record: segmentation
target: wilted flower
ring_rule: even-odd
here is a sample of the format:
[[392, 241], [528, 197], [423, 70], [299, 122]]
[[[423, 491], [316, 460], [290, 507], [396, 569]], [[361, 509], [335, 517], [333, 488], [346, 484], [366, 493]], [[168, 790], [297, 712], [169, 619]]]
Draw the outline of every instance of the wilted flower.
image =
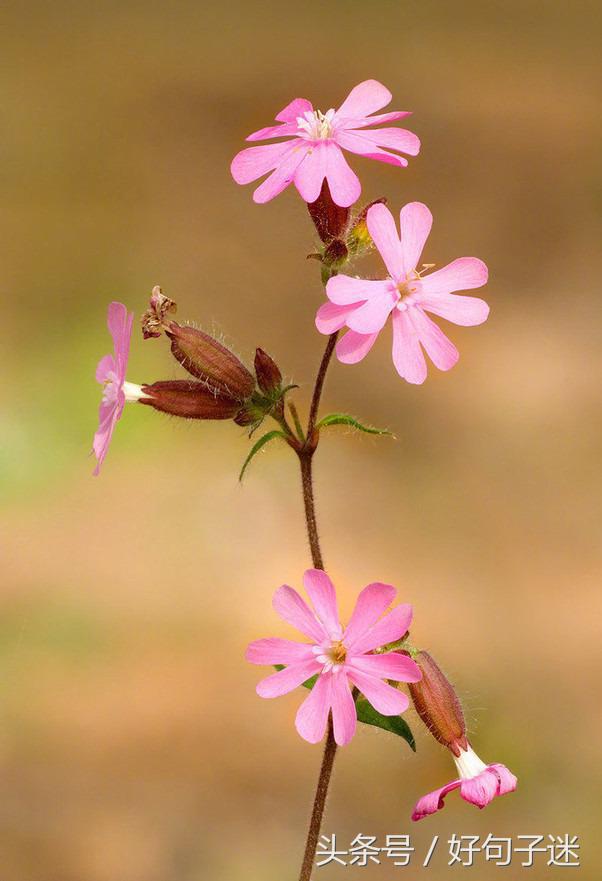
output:
[[329, 577], [322, 570], [310, 569], [304, 574], [304, 585], [313, 606], [312, 611], [294, 589], [285, 585], [275, 592], [273, 603], [276, 612], [310, 639], [310, 644], [275, 638], [259, 640], [250, 644], [246, 653], [247, 661], [262, 665], [286, 665], [284, 669], [262, 680], [257, 687], [258, 694], [266, 699], [286, 694], [316, 674], [316, 683], [296, 714], [297, 732], [310, 743], [317, 743], [324, 735], [331, 711], [335, 740], [340, 745], [348, 744], [355, 732], [357, 716], [351, 689], [356, 686], [377, 711], [384, 715], [398, 715], [407, 709], [409, 702], [407, 696], [384, 681], [415, 682], [421, 678], [420, 670], [409, 657], [398, 653], [373, 654], [374, 650], [399, 639], [406, 633], [412, 618], [412, 606], [400, 605], [381, 617], [395, 598], [396, 590], [390, 585], [379, 583], [369, 584], [360, 594], [346, 630], [340, 625], [335, 590]]
[[443, 808], [445, 795], [455, 789], [460, 789], [460, 794], [463, 799], [482, 808], [488, 804], [497, 796], [511, 792], [516, 788], [517, 778], [502, 764], [485, 765], [473, 750], [467, 739], [466, 725], [461, 703], [451, 683], [429, 653], [421, 650], [414, 656], [422, 673], [422, 680], [409, 686], [410, 694], [416, 711], [435, 739], [450, 749], [460, 777], [419, 799], [412, 816], [412, 820], [418, 820]]
[[276, 116], [277, 125], [258, 130], [247, 137], [247, 141], [288, 138], [277, 143], [247, 148], [236, 155], [231, 165], [231, 173], [238, 184], [247, 184], [269, 173], [268, 178], [254, 191], [253, 200], [258, 203], [268, 202], [293, 182], [306, 203], [313, 203], [318, 199], [324, 179], [328, 184], [334, 202], [341, 207], [348, 207], [358, 199], [361, 189], [359, 179], [349, 166], [343, 154], [343, 150], [397, 166], [407, 166], [407, 160], [399, 152], [414, 156], [419, 153], [420, 141], [411, 131], [390, 127], [372, 129], [368, 127], [398, 120], [410, 114], [406, 110], [372, 115], [391, 102], [393, 96], [382, 84], [374, 80], [366, 80], [352, 90], [338, 110], [330, 109], [325, 113], [315, 109], [309, 100], [296, 98]]
[[114, 355], [105, 355], [99, 362], [96, 369], [96, 379], [103, 387], [103, 394], [99, 410], [99, 426], [94, 436], [93, 449], [97, 462], [93, 475], [98, 475], [109, 447], [116, 422], [120, 419], [126, 401], [140, 401], [144, 394], [141, 386], [125, 381], [134, 314], [128, 313], [125, 305], [118, 302], [111, 302], [108, 308], [107, 324], [114, 343]]
[[426, 205], [415, 201], [403, 207], [400, 214], [401, 239], [391, 213], [384, 204], [373, 205], [367, 213], [367, 225], [370, 235], [384, 261], [390, 276], [382, 280], [367, 280], [339, 274], [328, 281], [326, 291], [329, 301], [319, 309], [316, 318], [316, 326], [321, 333], [330, 334], [346, 326], [349, 331], [337, 342], [337, 358], [344, 363], [358, 363], [370, 350], [391, 314], [393, 329], [393, 360], [398, 373], [409, 382], [419, 384], [425, 381], [427, 369], [422, 347], [438, 369], [447, 370], [456, 364], [459, 354], [455, 346], [425, 313], [430, 312], [456, 324], [468, 326], [482, 324], [487, 318], [490, 309], [482, 299], [457, 295], [456, 291], [478, 288], [486, 283], [488, 275], [487, 267], [481, 260], [471, 257], [460, 258], [434, 272], [424, 275], [434, 264], [424, 264], [418, 269], [421, 254], [432, 225], [432, 215]]

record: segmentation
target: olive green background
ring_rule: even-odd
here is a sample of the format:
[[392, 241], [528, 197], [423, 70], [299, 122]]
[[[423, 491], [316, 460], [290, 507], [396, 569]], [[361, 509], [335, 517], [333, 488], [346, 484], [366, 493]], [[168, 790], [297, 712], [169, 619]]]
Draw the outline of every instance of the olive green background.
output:
[[[253, 692], [261, 671], [243, 662], [244, 645], [258, 636], [294, 634], [270, 609], [271, 594], [284, 580], [298, 587], [308, 559], [295, 458], [276, 445], [256, 460], [242, 489], [235, 479], [249, 443], [232, 424], [186, 424], [129, 404], [98, 480], [89, 457], [99, 395], [93, 367], [110, 346], [104, 321], [108, 301], [117, 297], [140, 315], [154, 283], [179, 302], [180, 315], [220, 334], [247, 360], [261, 344], [302, 387], [295, 397], [303, 412], [324, 341], [312, 326], [322, 296], [316, 264], [304, 258], [315, 242], [303, 204], [292, 190], [263, 207], [230, 180], [228, 163], [249, 131], [262, 127], [294, 96], [306, 96], [324, 110], [339, 103], [354, 84], [371, 76], [387, 84], [424, 146], [406, 171], [353, 157], [367, 200], [386, 194], [393, 209], [418, 198], [432, 208], [436, 223], [424, 258], [441, 265], [460, 255], [479, 255], [490, 267], [491, 318], [482, 328], [447, 328], [462, 353], [459, 365], [446, 375], [432, 369], [423, 388], [400, 382], [390, 360], [388, 330], [362, 365], [333, 367], [323, 405], [393, 429], [398, 440], [365, 438], [332, 429], [316, 458], [318, 508], [326, 562], [348, 615], [358, 589], [371, 580], [391, 581], [415, 608], [414, 641], [434, 653], [462, 693], [475, 747], [485, 760], [506, 762], [520, 778], [519, 790], [480, 813], [451, 794], [444, 812], [415, 826], [408, 820], [416, 797], [452, 778], [452, 761], [415, 720], [418, 755], [385, 733], [364, 729], [339, 756], [324, 828], [344, 845], [357, 834], [411, 833], [419, 862], [434, 834], [579, 834], [583, 849], [581, 870], [508, 867], [447, 868], [442, 850], [429, 868], [323, 868], [316, 878], [477, 877], [599, 877], [601, 492], [600, 169], [598, 4], [582, 2], [346, 2], [322, 3], [65, 2], [5, 4], [2, 14], [2, 378], [1, 387], [2, 549], [0, 614], [0, 872], [3, 881], [277, 881], [296, 878], [320, 752], [297, 737], [292, 724], [300, 693], [267, 703]], [[145, 342], [135, 334], [128, 379], [142, 382], [182, 376], [163, 340]]]

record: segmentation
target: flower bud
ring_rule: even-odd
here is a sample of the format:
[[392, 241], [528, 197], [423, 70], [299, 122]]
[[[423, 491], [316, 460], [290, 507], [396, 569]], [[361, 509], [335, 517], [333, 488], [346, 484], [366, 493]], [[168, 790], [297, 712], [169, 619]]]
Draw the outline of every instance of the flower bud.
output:
[[240, 402], [222, 391], [211, 388], [203, 382], [185, 381], [159, 381], [152, 384], [142, 386], [143, 397], [139, 398], [139, 403], [150, 406], [159, 411], [184, 418], [193, 419], [216, 420], [233, 419], [240, 408]]
[[382, 197], [373, 201], [364, 207], [351, 223], [346, 240], [346, 244], [350, 254], [355, 257], [360, 255], [373, 247], [373, 243], [367, 227], [367, 214], [369, 209], [376, 204], [386, 204], [386, 198]]
[[261, 348], [257, 348], [254, 361], [255, 372], [259, 389], [267, 395], [271, 395], [280, 390], [282, 383], [282, 375], [280, 370], [272, 358]]
[[320, 194], [315, 202], [308, 204], [308, 209], [321, 241], [327, 244], [334, 238], [342, 238], [347, 227], [349, 216], [349, 208], [342, 208], [333, 201], [326, 179], [323, 182]]
[[166, 327], [168, 321], [167, 317], [168, 313], [175, 313], [177, 309], [176, 303], [163, 294], [160, 286], [156, 285], [152, 290], [149, 307], [143, 315], [141, 320], [143, 335], [144, 339], [153, 338], [158, 338]]
[[420, 682], [408, 684], [411, 697], [418, 714], [435, 739], [447, 747], [458, 758], [468, 747], [464, 715], [459, 699], [452, 685], [428, 652], [420, 651], [413, 657], [423, 673]]
[[171, 341], [171, 351], [178, 362], [192, 375], [207, 382], [209, 386], [223, 392], [240, 403], [251, 395], [255, 387], [255, 381], [252, 375], [237, 357], [223, 345], [207, 334], [191, 326], [182, 326], [172, 321], [166, 332]]

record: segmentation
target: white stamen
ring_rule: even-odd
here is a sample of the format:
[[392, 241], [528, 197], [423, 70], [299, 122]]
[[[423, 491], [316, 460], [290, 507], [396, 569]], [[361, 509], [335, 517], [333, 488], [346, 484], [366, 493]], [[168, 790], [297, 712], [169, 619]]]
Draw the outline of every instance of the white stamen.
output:
[[313, 111], [306, 111], [303, 116], [297, 117], [296, 121], [299, 128], [306, 133], [311, 140], [325, 140], [331, 137], [332, 131], [332, 121], [336, 112], [333, 107], [324, 114], [319, 110]]

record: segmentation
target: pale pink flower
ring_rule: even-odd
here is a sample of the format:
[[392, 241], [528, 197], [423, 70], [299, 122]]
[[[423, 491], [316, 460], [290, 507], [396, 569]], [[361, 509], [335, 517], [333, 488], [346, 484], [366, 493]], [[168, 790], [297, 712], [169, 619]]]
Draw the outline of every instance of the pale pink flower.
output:
[[325, 113], [315, 109], [309, 100], [296, 98], [275, 117], [279, 125], [260, 129], [247, 137], [247, 141], [288, 138], [277, 143], [248, 148], [237, 154], [231, 165], [231, 174], [238, 184], [247, 184], [269, 173], [269, 177], [254, 191], [253, 200], [258, 203], [265, 203], [281, 193], [292, 181], [306, 203], [316, 202], [325, 178], [334, 202], [341, 207], [349, 207], [359, 198], [361, 186], [358, 178], [348, 165], [342, 150], [398, 166], [407, 166], [408, 161], [397, 153], [417, 155], [420, 148], [419, 138], [410, 131], [393, 127], [373, 129], [368, 127], [391, 122], [411, 114], [405, 110], [372, 115], [390, 103], [393, 95], [376, 80], [366, 80], [352, 90], [338, 110], [330, 109]]
[[412, 618], [412, 606], [401, 604], [382, 617], [396, 595], [396, 589], [388, 584], [372, 583], [361, 592], [348, 625], [344, 630], [339, 620], [335, 590], [330, 578], [322, 570], [310, 569], [304, 574], [304, 585], [313, 606], [313, 611], [294, 589], [285, 585], [276, 591], [272, 602], [276, 612], [310, 639], [310, 644], [276, 638], [264, 639], [249, 644], [246, 660], [259, 665], [286, 665], [284, 669], [269, 676], [258, 684], [256, 693], [265, 698], [273, 698], [288, 693], [317, 673], [317, 681], [298, 711], [295, 724], [299, 735], [311, 743], [317, 743], [324, 735], [331, 711], [336, 742], [340, 745], [348, 744], [355, 732], [357, 718], [352, 689], [355, 685], [377, 711], [387, 716], [400, 714], [407, 709], [409, 701], [406, 695], [383, 681], [416, 682], [422, 677], [419, 668], [409, 657], [398, 653], [373, 654], [375, 649], [401, 638], [407, 631]]
[[441, 809], [444, 805], [444, 797], [453, 790], [459, 789], [461, 797], [466, 801], [480, 808], [487, 806], [494, 798], [515, 791], [518, 779], [502, 764], [485, 765], [468, 743], [466, 750], [460, 748], [458, 757], [452, 753], [459, 774], [459, 778], [441, 788], [419, 798], [411, 818], [416, 821]]
[[471, 257], [462, 257], [436, 271], [423, 275], [434, 264], [422, 264], [422, 269], [418, 269], [422, 251], [431, 229], [432, 215], [426, 205], [416, 202], [403, 206], [400, 215], [400, 237], [391, 213], [384, 204], [376, 204], [370, 208], [367, 215], [368, 230], [390, 274], [384, 280], [368, 280], [340, 274], [328, 280], [326, 291], [329, 302], [319, 308], [315, 324], [321, 333], [330, 334], [346, 326], [349, 330], [337, 343], [336, 351], [339, 361], [350, 364], [360, 362], [370, 350], [388, 318], [392, 316], [393, 338], [392, 354], [395, 367], [402, 378], [417, 385], [425, 381], [427, 370], [423, 348], [435, 366], [446, 371], [455, 365], [459, 357], [458, 350], [426, 313], [431, 313], [459, 325], [469, 326], [481, 324], [487, 319], [489, 308], [483, 299], [458, 295], [453, 292], [480, 287], [487, 282], [488, 270], [481, 260]]
[[97, 462], [94, 475], [98, 475], [109, 446], [116, 422], [120, 419], [126, 401], [137, 401], [144, 397], [141, 386], [126, 381], [125, 377], [129, 353], [134, 313], [128, 313], [126, 307], [118, 302], [111, 302], [108, 308], [107, 324], [114, 343], [114, 354], [104, 355], [98, 363], [96, 370], [96, 379], [103, 387], [103, 394], [99, 410], [99, 426], [94, 436], [93, 449]]

